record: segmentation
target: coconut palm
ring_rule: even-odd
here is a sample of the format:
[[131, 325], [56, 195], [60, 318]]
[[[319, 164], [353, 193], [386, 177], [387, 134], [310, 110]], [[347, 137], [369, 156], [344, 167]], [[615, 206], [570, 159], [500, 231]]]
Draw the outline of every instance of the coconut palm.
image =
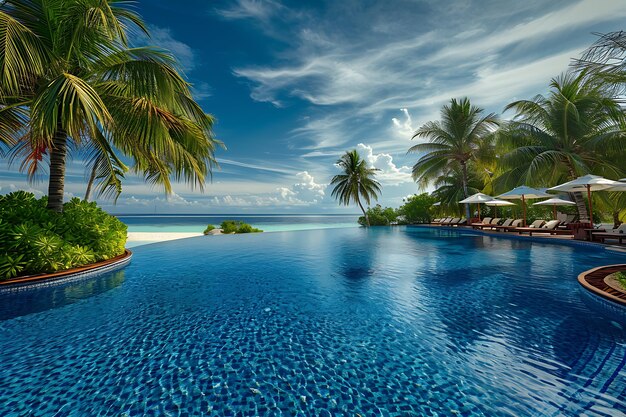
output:
[[[539, 187], [550, 187], [590, 173], [617, 179], [623, 177], [626, 152], [625, 118], [619, 104], [606, 89], [583, 73], [567, 73], [552, 80], [550, 94], [546, 97], [539, 95], [532, 100], [517, 101], [508, 105], [505, 110], [516, 110], [515, 118], [498, 133], [498, 141], [505, 150], [501, 158], [501, 165], [505, 172], [495, 180], [501, 190], [524, 184]], [[589, 219], [582, 193], [574, 193], [580, 219]]]
[[[465, 198], [463, 183], [463, 173], [459, 165], [455, 164], [445, 173], [436, 178], [432, 183], [435, 188], [432, 194], [435, 199], [441, 203], [440, 207], [447, 213], [456, 213], [460, 214], [461, 210], [461, 206], [458, 202]], [[471, 164], [468, 171], [467, 184], [467, 192], [471, 195], [482, 191], [485, 186], [482, 176], [477, 174], [473, 166]]]
[[[472, 105], [469, 99], [465, 98], [460, 100], [452, 99], [449, 105], [442, 106], [441, 115], [441, 120], [427, 122], [416, 131], [411, 139], [427, 139], [428, 142], [418, 144], [411, 147], [408, 152], [419, 153], [423, 154], [414, 166], [412, 171], [414, 179], [424, 186], [439, 177], [447, 173], [450, 168], [450, 164], [458, 164], [461, 170], [463, 198], [468, 197], [468, 165], [474, 161], [481, 147], [485, 146], [494, 130], [498, 127], [499, 121], [495, 114], [482, 115], [483, 109]], [[470, 218], [469, 205], [466, 205], [466, 217]]]
[[96, 167], [102, 191], [113, 190], [114, 195], [120, 191], [120, 177], [126, 169], [116, 153], [120, 152], [131, 157], [133, 170], [144, 175], [146, 181], [162, 185], [166, 192], [171, 192], [171, 178], [184, 180], [201, 188], [215, 163], [214, 152], [217, 143], [212, 136], [213, 118], [204, 112], [191, 96], [189, 85], [180, 75], [175, 60], [168, 52], [149, 47], [129, 48], [127, 38], [129, 32], [147, 31], [144, 24], [125, 0], [6, 0], [0, 8], [0, 141], [12, 148], [23, 160], [23, 166], [32, 176], [42, 164], [49, 166], [48, 208], [62, 211], [66, 158], [69, 151], [77, 150], [88, 155], [88, 167]]
[[340, 204], [348, 206], [353, 202], [359, 206], [365, 217], [367, 225], [370, 226], [369, 217], [361, 202], [362, 198], [368, 206], [374, 198], [376, 201], [381, 192], [380, 183], [375, 180], [374, 177], [378, 169], [368, 167], [367, 162], [361, 158], [356, 149], [345, 153], [335, 164], [342, 169], [343, 173], [333, 177], [330, 184], [335, 186], [334, 187], [331, 195], [339, 200]]
[[581, 59], [575, 61], [574, 65], [577, 69], [582, 70], [588, 75], [603, 83], [609, 87], [615, 87], [615, 91], [616, 95], [621, 96], [626, 92], [626, 32], [622, 31], [617, 31], [600, 35], [598, 39], [591, 47], [586, 50]]

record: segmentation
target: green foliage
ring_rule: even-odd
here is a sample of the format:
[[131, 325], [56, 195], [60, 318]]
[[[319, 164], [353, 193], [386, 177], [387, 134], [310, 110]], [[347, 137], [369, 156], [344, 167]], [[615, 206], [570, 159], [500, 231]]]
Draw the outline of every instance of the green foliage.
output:
[[[383, 208], [378, 203], [376, 206], [368, 208], [366, 212], [370, 222], [370, 226], [385, 226], [391, 223], [396, 221], [398, 215], [395, 209], [389, 207]], [[363, 226], [367, 226], [367, 221], [365, 215], [358, 218], [358, 223]]]
[[206, 228], [203, 233], [204, 235], [208, 235], [209, 233], [210, 232], [215, 229], [215, 226], [211, 224], [208, 224]]
[[431, 219], [431, 209], [436, 201], [435, 197], [431, 196], [426, 193], [422, 193], [422, 194], [410, 196], [405, 199], [405, 204], [398, 209], [398, 215], [404, 216], [403, 217], [404, 222], [409, 223], [430, 223]]
[[332, 179], [330, 185], [334, 185], [331, 195], [338, 200], [342, 204], [348, 206], [352, 201], [360, 207], [364, 214], [365, 218], [365, 224], [368, 224], [368, 216], [361, 202], [362, 198], [368, 206], [372, 200], [377, 200], [381, 192], [380, 183], [374, 179], [378, 169], [368, 167], [367, 163], [359, 154], [356, 150], [352, 150], [345, 153], [335, 164], [342, 170], [342, 174], [335, 175]]
[[626, 289], [626, 272], [622, 271], [615, 273], [615, 276], [617, 280], [624, 289]]
[[253, 233], [258, 233], [262, 232], [262, 230], [255, 228], [248, 224], [240, 221], [230, 220], [226, 220], [221, 223], [221, 227], [223, 231], [223, 233], [227, 234], [231, 234], [236, 233], [234, 234]]
[[[163, 186], [166, 192], [171, 193], [171, 180], [185, 181], [202, 189], [217, 162], [213, 151], [222, 144], [214, 138], [212, 128], [214, 121], [192, 97], [191, 87], [179, 70], [180, 66], [171, 53], [161, 48], [134, 46], [127, 37], [143, 32], [148, 35], [147, 28], [130, 2], [115, 0], [48, 0], [44, 1], [4, 0], [0, 13], [0, 107], [0, 144], [12, 148], [13, 156], [24, 161], [22, 166], [32, 177], [46, 160], [41, 157], [53, 148], [65, 150], [65, 135], [70, 150], [81, 149], [86, 157], [86, 166], [93, 171], [98, 194], [117, 196], [121, 191], [121, 181], [127, 168], [120, 158], [121, 154], [130, 158], [133, 171], [143, 175], [147, 182]], [[65, 175], [61, 164], [51, 164], [50, 185], [57, 190], [50, 202], [56, 211], [60, 208], [63, 182], [57, 180]]]
[[47, 198], [36, 199], [33, 194], [20, 191], [0, 196], [0, 280], [22, 275], [54, 272], [109, 259], [122, 254], [125, 249], [127, 227], [115, 217], [103, 211], [93, 202], [89, 203], [75, 198], [64, 204], [63, 214], [46, 209]]

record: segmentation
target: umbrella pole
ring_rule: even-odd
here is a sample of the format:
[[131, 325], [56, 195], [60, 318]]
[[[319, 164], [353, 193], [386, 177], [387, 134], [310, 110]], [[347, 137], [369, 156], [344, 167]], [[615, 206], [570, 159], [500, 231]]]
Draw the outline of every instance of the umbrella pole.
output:
[[522, 197], [523, 213], [523, 227], [526, 227], [526, 211], [525, 198], [523, 194], [522, 193]]
[[478, 221], [480, 224], [481, 219], [480, 212], [480, 203], [477, 203], [478, 209]]
[[553, 217], [555, 221], [557, 219], [556, 206], [557, 205], [553, 205]]
[[587, 184], [588, 197], [589, 203], [589, 216], [590, 218], [591, 228], [593, 228], [593, 210], [591, 194], [590, 186], [591, 185]]

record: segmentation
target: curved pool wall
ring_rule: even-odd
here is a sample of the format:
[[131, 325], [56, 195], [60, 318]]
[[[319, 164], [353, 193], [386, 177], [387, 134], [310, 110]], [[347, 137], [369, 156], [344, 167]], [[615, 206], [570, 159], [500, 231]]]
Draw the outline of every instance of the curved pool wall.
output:
[[[624, 255], [595, 247], [580, 247], [423, 228], [343, 229], [190, 239], [136, 247], [132, 264], [123, 270], [122, 279], [103, 274], [104, 283], [89, 288], [89, 279], [64, 292], [65, 296], [45, 296], [46, 289], [0, 295], [0, 415], [118, 416], [123, 415], [347, 415], [580, 416], [618, 416], [626, 414], [626, 329], [586, 304], [575, 280], [578, 273], [596, 266], [624, 262]], [[34, 299], [40, 303], [28, 310]]]

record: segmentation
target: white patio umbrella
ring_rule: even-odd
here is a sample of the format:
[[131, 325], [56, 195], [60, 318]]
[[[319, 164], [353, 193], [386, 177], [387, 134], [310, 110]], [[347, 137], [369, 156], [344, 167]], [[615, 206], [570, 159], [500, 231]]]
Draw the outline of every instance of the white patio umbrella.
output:
[[520, 186], [506, 193], [497, 196], [498, 199], [522, 199], [523, 215], [523, 225], [526, 226], [526, 199], [548, 198], [553, 196], [544, 192], [530, 187], [524, 186]]
[[610, 188], [608, 188], [604, 191], [619, 192], [625, 192], [626, 190], [626, 178], [623, 178], [616, 182], [616, 184]]
[[496, 207], [495, 208], [495, 217], [497, 217], [497, 207], [500, 206], [511, 206], [516, 204], [505, 200], [494, 199], [484, 203], [487, 205]]
[[494, 198], [488, 195], [481, 193], [477, 193], [460, 201], [458, 202], [463, 204], [467, 203], [471, 204], [474, 203], [478, 204], [478, 218], [480, 222], [480, 205], [481, 203], [485, 203], [494, 199]]
[[556, 198], [551, 198], [547, 200], [542, 201], [532, 204], [535, 205], [552, 205], [553, 207], [553, 216], [555, 220], [557, 217], [556, 210], [556, 206], [559, 205], [576, 205], [576, 203], [569, 200], [560, 199], [555, 197]]
[[589, 215], [590, 221], [593, 225], [593, 208], [591, 196], [591, 192], [594, 191], [606, 190], [620, 184], [616, 181], [610, 180], [600, 176], [592, 175], [586, 175], [568, 182], [548, 189], [548, 191], [578, 192], [587, 191], [589, 203]]

